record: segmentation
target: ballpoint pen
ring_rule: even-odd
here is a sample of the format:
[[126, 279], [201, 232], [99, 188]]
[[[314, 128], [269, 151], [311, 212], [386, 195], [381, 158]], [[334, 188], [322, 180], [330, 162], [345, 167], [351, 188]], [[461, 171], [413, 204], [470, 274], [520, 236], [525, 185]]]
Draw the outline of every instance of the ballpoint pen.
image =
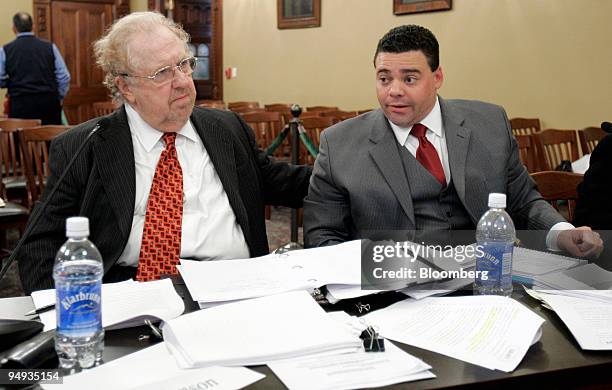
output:
[[45, 305], [41, 307], [30, 311], [24, 314], [27, 316], [36, 315], [38, 315], [42, 313], [50, 311], [55, 309], [55, 303], [51, 304]]

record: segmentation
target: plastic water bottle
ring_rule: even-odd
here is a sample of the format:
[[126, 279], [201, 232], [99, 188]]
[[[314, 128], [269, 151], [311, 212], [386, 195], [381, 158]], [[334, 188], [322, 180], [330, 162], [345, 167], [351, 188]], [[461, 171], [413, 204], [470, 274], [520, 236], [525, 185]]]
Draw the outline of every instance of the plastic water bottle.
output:
[[[489, 210], [481, 218], [477, 225], [476, 238], [478, 249], [476, 253], [476, 263], [475, 294], [511, 296], [512, 291], [512, 257], [516, 235], [515, 227], [511, 218], [505, 210], [506, 204], [506, 195], [499, 193], [490, 193], [488, 201]], [[486, 277], [482, 275], [486, 271]]]
[[73, 217], [66, 220], [66, 234], [68, 239], [57, 253], [53, 270], [53, 276], [55, 281], [57, 326], [55, 340], [55, 346], [62, 369], [70, 371], [79, 371], [85, 368], [90, 368], [101, 361], [104, 344], [104, 332], [101, 319], [101, 283], [103, 272], [103, 264], [101, 256], [96, 247], [88, 240], [89, 232], [89, 223], [86, 217]]

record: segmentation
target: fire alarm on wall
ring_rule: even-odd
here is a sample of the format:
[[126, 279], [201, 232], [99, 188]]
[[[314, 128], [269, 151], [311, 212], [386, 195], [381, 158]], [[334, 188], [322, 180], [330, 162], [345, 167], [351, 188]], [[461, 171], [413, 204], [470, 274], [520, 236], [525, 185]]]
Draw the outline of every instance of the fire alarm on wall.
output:
[[237, 68], [235, 67], [229, 67], [225, 69], [225, 75], [226, 79], [229, 79], [237, 77]]

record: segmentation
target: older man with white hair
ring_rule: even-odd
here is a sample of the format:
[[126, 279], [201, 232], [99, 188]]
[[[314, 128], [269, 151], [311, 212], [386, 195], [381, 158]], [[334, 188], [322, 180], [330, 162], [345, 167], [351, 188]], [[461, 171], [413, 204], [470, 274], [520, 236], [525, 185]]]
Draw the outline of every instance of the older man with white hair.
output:
[[[163, 274], [174, 274], [179, 258], [206, 260], [254, 257], [268, 253], [264, 216], [264, 204], [272, 204], [299, 207], [307, 191], [310, 169], [272, 161], [256, 145], [252, 131], [238, 115], [230, 112], [194, 107], [196, 93], [192, 77], [196, 62], [187, 49], [188, 34], [176, 24], [156, 12], [132, 13], [117, 21], [94, 46], [98, 63], [105, 73], [105, 83], [121, 107], [108, 117], [107, 123], [84, 149], [20, 253], [20, 274], [26, 293], [53, 286], [51, 274], [55, 254], [64, 240], [64, 221], [68, 216], [81, 215], [90, 219], [90, 239], [98, 246], [104, 261], [105, 281], [118, 281], [133, 278], [144, 281], [157, 279]], [[100, 118], [96, 118], [78, 126], [56, 139], [51, 146], [50, 163], [52, 174], [47, 183], [47, 190], [53, 187], [70, 159]]]

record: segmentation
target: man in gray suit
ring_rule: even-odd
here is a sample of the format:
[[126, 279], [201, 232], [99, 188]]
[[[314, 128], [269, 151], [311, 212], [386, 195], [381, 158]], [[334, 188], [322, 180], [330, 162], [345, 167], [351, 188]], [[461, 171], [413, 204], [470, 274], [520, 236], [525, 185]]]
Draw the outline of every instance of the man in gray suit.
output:
[[121, 107], [103, 120], [97, 118], [76, 127], [56, 138], [51, 145], [49, 161], [52, 173], [47, 182], [45, 198], [97, 122], [106, 123], [83, 149], [20, 252], [19, 266], [22, 283], [26, 292], [53, 287], [52, 270], [55, 255], [65, 239], [65, 218], [76, 215], [87, 216], [90, 222], [90, 239], [99, 249], [104, 261], [104, 282], [113, 282], [127, 279], [154, 280], [165, 274], [175, 274], [179, 258], [206, 260], [254, 257], [268, 254], [268, 246], [264, 218], [264, 203], [300, 207], [307, 191], [310, 169], [273, 161], [257, 147], [252, 130], [239, 116], [231, 112], [193, 107], [196, 93], [192, 76], [196, 62], [188, 50], [188, 36], [182, 28], [158, 13], [140, 12], [131, 14], [117, 21], [95, 45], [96, 58], [106, 75], [105, 83]]
[[602, 251], [602, 243], [598, 235], [586, 227], [576, 229], [568, 223], [542, 198], [520, 160], [505, 111], [501, 107], [482, 102], [461, 100], [444, 100], [436, 94], [445, 79], [439, 63], [439, 43], [430, 31], [420, 26], [410, 25], [393, 28], [379, 42], [374, 59], [377, 95], [381, 108], [335, 125], [323, 132], [304, 211], [305, 240], [307, 246], [322, 246], [359, 238], [373, 238], [378, 232], [396, 230], [412, 231], [472, 230], [487, 208], [488, 193], [507, 193], [507, 208], [518, 229], [547, 230], [546, 245], [551, 249], [563, 249], [576, 256], [596, 256]]

